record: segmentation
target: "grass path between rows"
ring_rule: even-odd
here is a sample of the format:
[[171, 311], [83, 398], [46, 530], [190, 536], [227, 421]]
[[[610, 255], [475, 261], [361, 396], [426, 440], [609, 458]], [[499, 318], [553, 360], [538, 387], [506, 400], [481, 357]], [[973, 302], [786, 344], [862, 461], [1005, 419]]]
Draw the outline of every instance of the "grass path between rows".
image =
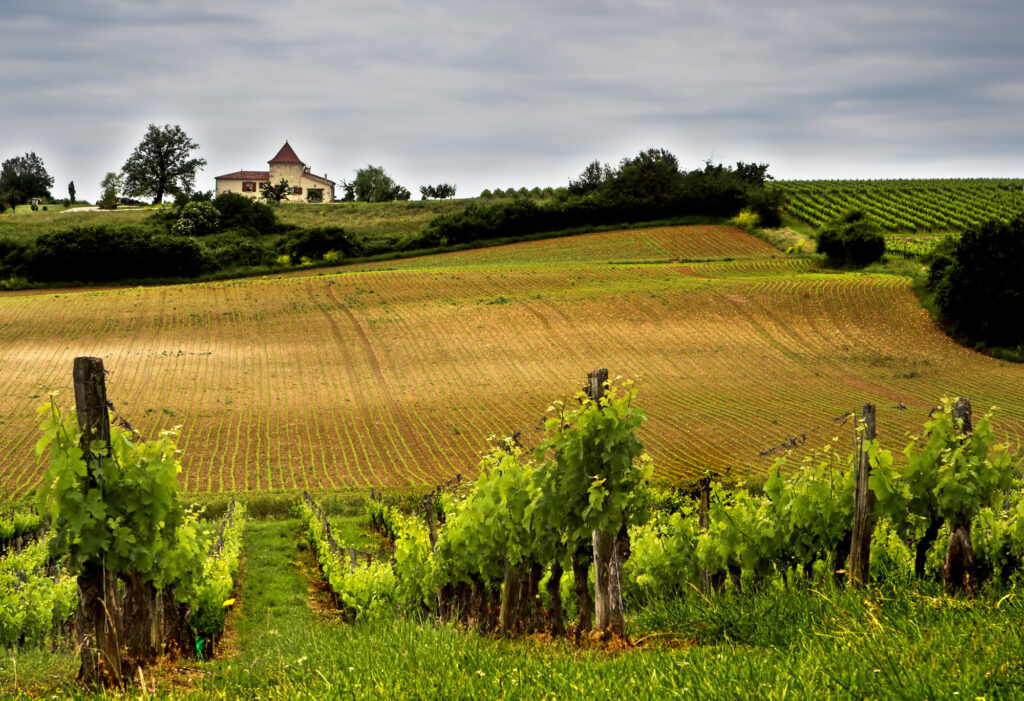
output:
[[[309, 699], [315, 698], [396, 699], [489, 699], [592, 698], [647, 699], [653, 692], [663, 697], [688, 694], [693, 688], [693, 670], [686, 656], [665, 648], [615, 656], [594, 650], [581, 650], [568, 643], [533, 640], [510, 642], [497, 640], [428, 621], [391, 620], [344, 623], [324, 598], [312, 553], [300, 548], [298, 521], [251, 521], [245, 533], [243, 574], [240, 579], [237, 608], [229, 619], [229, 629], [219, 651], [222, 659], [211, 666], [204, 681], [191, 690], [190, 698]], [[708, 649], [700, 657], [712, 661], [716, 653]]]

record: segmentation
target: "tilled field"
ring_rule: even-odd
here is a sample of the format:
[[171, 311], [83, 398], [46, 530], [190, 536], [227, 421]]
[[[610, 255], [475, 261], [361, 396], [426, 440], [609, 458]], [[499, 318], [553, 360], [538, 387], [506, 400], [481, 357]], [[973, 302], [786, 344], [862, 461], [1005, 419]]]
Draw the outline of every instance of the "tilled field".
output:
[[[942, 395], [970, 395], [978, 412], [999, 404], [998, 425], [1011, 440], [1024, 433], [1024, 367], [981, 356], [954, 344], [932, 324], [902, 277], [823, 272], [728, 227], [696, 227], [608, 233], [507, 246], [391, 264], [402, 269], [352, 271], [178, 286], [0, 295], [0, 366], [6, 390], [0, 400], [0, 492], [19, 497], [36, 485], [43, 469], [31, 452], [38, 435], [34, 409], [55, 389], [69, 406], [72, 358], [79, 355], [102, 356], [109, 371], [108, 392], [119, 412], [146, 436], [180, 424], [184, 484], [192, 492], [432, 483], [457, 473], [472, 474], [490, 435], [520, 430], [528, 447], [541, 437], [540, 425], [551, 399], [571, 397], [592, 367], [607, 366], [614, 375], [641, 376], [639, 401], [650, 419], [642, 434], [661, 480], [682, 480], [708, 470], [740, 476], [760, 474], [788, 447], [818, 447], [838, 435], [848, 442], [852, 424], [839, 417], [865, 401], [879, 404], [879, 437], [896, 450]], [[695, 238], [708, 241], [701, 256]]]

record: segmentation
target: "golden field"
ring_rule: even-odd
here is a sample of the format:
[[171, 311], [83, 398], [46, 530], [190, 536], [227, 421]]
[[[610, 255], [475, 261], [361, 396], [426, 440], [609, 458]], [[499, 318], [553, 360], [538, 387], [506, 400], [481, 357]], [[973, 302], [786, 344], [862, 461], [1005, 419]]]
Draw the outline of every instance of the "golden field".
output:
[[762, 474], [785, 443], [813, 447], [853, 429], [834, 420], [867, 401], [879, 405], [879, 435], [884, 445], [898, 450], [943, 394], [971, 396], [977, 413], [997, 403], [1000, 429], [1011, 440], [1024, 433], [1024, 367], [991, 359], [956, 345], [933, 324], [902, 276], [825, 272], [806, 260], [792, 259], [735, 228], [702, 226], [601, 233], [349, 268], [215, 283], [119, 289], [0, 294], [0, 366], [6, 390], [0, 398], [0, 492], [18, 498], [37, 484], [43, 469], [31, 452], [37, 439], [35, 410], [54, 389], [69, 406], [72, 358], [81, 355], [101, 356], [109, 370], [108, 393], [117, 410], [145, 436], [180, 424], [184, 487], [195, 492], [431, 484], [457, 473], [472, 474], [490, 435], [521, 431], [526, 446], [536, 445], [544, 412], [553, 398], [571, 398], [589, 370], [604, 365], [615, 375], [640, 377], [640, 403], [650, 419], [641, 433], [663, 482], [685, 480], [706, 470], [738, 476]]

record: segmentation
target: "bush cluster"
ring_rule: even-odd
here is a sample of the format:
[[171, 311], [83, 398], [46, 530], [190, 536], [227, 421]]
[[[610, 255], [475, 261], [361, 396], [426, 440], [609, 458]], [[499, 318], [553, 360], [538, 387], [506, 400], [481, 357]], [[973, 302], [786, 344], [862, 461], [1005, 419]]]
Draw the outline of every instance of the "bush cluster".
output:
[[1024, 327], [1020, 322], [1024, 317], [1024, 277], [1020, 274], [1024, 266], [1024, 213], [1011, 221], [991, 220], [964, 233], [959, 240], [949, 240], [940, 245], [933, 255], [930, 276], [930, 284], [935, 294], [935, 303], [941, 318], [950, 323], [955, 334], [972, 343], [1024, 351]]
[[290, 256], [293, 263], [297, 263], [304, 258], [311, 260], [322, 258], [331, 251], [346, 257], [361, 254], [361, 244], [340, 227], [324, 227], [310, 229], [300, 229], [290, 233], [283, 248], [286, 254]]
[[22, 253], [23, 257], [19, 272], [24, 272], [31, 280], [48, 282], [65, 281], [111, 281], [123, 279], [141, 279], [153, 277], [193, 277], [209, 270], [209, 259], [204, 247], [195, 239], [165, 235], [154, 235], [132, 228], [115, 228], [100, 226], [91, 228], [79, 228], [42, 235]]
[[826, 256], [831, 264], [839, 266], [863, 267], [882, 258], [885, 250], [885, 239], [877, 223], [863, 211], [854, 209], [846, 212], [827, 224], [818, 234], [817, 250]]
[[203, 236], [218, 230], [220, 223], [220, 214], [215, 206], [207, 202], [191, 202], [184, 206], [178, 219], [172, 227], [172, 233], [178, 236]]

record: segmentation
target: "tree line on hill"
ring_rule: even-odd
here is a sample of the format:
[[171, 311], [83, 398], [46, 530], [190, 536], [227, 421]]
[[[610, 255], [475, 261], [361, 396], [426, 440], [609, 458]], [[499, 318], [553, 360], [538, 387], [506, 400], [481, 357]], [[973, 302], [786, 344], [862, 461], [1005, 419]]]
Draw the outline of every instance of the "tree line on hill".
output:
[[461, 211], [437, 217], [428, 224], [424, 235], [430, 243], [442, 246], [546, 232], [689, 216], [732, 217], [745, 208], [757, 212], [762, 226], [778, 226], [781, 222], [782, 196], [765, 185], [770, 179], [767, 164], [738, 163], [733, 167], [706, 162], [703, 168], [685, 172], [673, 154], [663, 149], [651, 148], [634, 157], [622, 159], [616, 167], [594, 161], [564, 190], [555, 191], [549, 201], [521, 198], [490, 204], [471, 204]]

